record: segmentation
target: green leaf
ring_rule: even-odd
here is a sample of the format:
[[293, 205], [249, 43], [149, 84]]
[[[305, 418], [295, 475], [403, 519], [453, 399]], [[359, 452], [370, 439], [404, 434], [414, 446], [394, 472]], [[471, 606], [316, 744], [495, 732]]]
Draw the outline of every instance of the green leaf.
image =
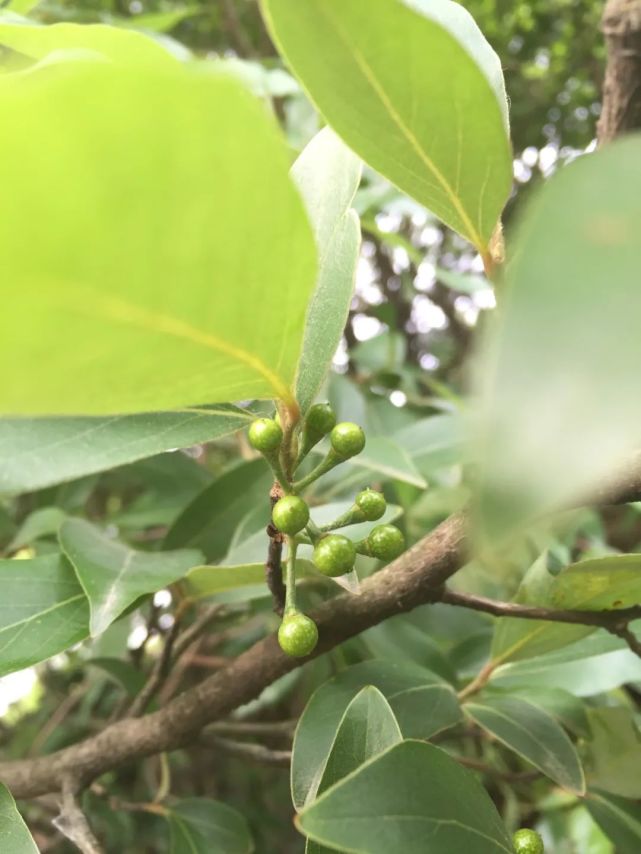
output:
[[3, 593], [0, 609], [0, 675], [24, 668], [51, 657], [87, 637], [89, 633], [89, 608], [87, 600], [71, 566], [65, 558], [55, 553], [28, 560], [0, 560], [0, 587]]
[[18, 15], [26, 15], [39, 4], [42, 0], [11, 0], [5, 8]]
[[360, 454], [348, 460], [351, 465], [373, 471], [387, 479], [393, 479], [408, 483], [423, 489], [427, 488], [427, 483], [416, 467], [405, 448], [393, 440], [385, 437], [373, 437], [368, 439], [364, 451]]
[[440, 217], [443, 221], [471, 241], [485, 255], [512, 183], [512, 164], [507, 126], [507, 105], [500, 62], [466, 10], [449, 0], [379, 0], [374, 4], [365, 0], [309, 0], [304, 5], [296, 0], [263, 0], [261, 7], [279, 49], [329, 123], [364, 160]]
[[582, 700], [568, 692], [558, 688], [547, 688], [537, 687], [532, 689], [518, 688], [511, 693], [540, 707], [557, 719], [567, 729], [578, 736], [584, 737], [589, 735], [589, 727], [586, 704]]
[[[0, 360], [13, 366], [0, 391], [0, 411], [12, 414], [124, 414], [225, 400], [280, 397], [293, 406], [293, 387], [308, 301], [316, 278], [315, 245], [302, 203], [289, 178], [286, 145], [266, 108], [229, 75], [206, 73], [174, 62], [155, 69], [77, 62], [24, 75], [6, 75], [0, 79], [0, 122], [13, 130], [0, 138], [0, 183], [11, 203], [0, 206], [0, 250], [5, 278], [13, 283], [0, 315]], [[29, 239], [35, 207], [47, 228], [36, 248]], [[17, 174], [15, 162], [30, 162], [30, 169]]]
[[55, 52], [80, 50], [93, 52], [117, 63], [132, 66], [145, 66], [173, 62], [172, 55], [163, 47], [161, 42], [142, 34], [131, 30], [100, 24], [59, 23], [43, 26], [32, 23], [22, 24], [0, 20], [0, 44], [36, 60], [42, 59]]
[[0, 849], [11, 854], [38, 854], [38, 849], [33, 840], [29, 831], [17, 809], [14, 800], [9, 791], [4, 785], [0, 783]]
[[[169, 530], [165, 539], [165, 548], [175, 548], [189, 545], [201, 549], [209, 561], [218, 560], [224, 556], [230, 545], [234, 531], [249, 510], [262, 502], [265, 508], [264, 526], [269, 520], [269, 490], [274, 479], [264, 460], [262, 458], [239, 464], [224, 472], [209, 486], [204, 489], [183, 511]], [[233, 560], [234, 564], [249, 562], [246, 558], [242, 560]], [[265, 560], [267, 539], [265, 535], [265, 554], [258, 559]]]
[[461, 721], [461, 713], [454, 690], [429, 671], [416, 665], [374, 660], [363, 662], [346, 669], [317, 689], [307, 705], [299, 721], [294, 740], [291, 771], [293, 803], [298, 810], [315, 797], [327, 757], [344, 711], [364, 686], [374, 686], [386, 697], [405, 737], [429, 738], [438, 732]]
[[[319, 795], [367, 761], [402, 740], [402, 735], [395, 717], [387, 701], [378, 689], [372, 686], [366, 686], [356, 696], [348, 706], [340, 722], [323, 770], [317, 793]], [[306, 846], [306, 854], [332, 854], [328, 849], [309, 839]]]
[[592, 738], [584, 745], [583, 757], [589, 786], [628, 798], [641, 798], [641, 781], [639, 777], [639, 769], [641, 762], [641, 735], [630, 710], [622, 707], [588, 709], [588, 715]]
[[186, 447], [216, 439], [240, 429], [252, 421], [254, 415], [232, 405], [223, 404], [176, 411], [102, 417], [0, 419], [0, 492], [9, 494], [36, 490], [155, 455], [168, 450]]
[[488, 794], [472, 774], [461, 767], [439, 748], [422, 742], [406, 741], [391, 748], [362, 766], [311, 803], [297, 818], [299, 829], [319, 842], [344, 850], [380, 854], [401, 851], [405, 854], [450, 854], [465, 850], [479, 854], [512, 853], [512, 847], [504, 826]]
[[516, 696], [504, 696], [484, 695], [480, 699], [465, 703], [463, 707], [465, 713], [480, 726], [509, 748], [520, 755], [565, 789], [580, 795], [585, 792], [585, 780], [582, 768], [576, 749], [562, 728], [551, 715], [535, 704]]
[[615, 845], [618, 852], [635, 852], [641, 848], [641, 806], [614, 796], [598, 792], [590, 792], [586, 800], [586, 806], [594, 819]]
[[142, 689], [147, 679], [146, 674], [140, 670], [129, 661], [111, 657], [97, 657], [86, 660], [86, 664], [99, 668], [117, 684], [122, 687], [128, 696], [132, 698], [136, 696]]
[[[530, 520], [583, 497], [599, 482], [607, 482], [619, 465], [629, 465], [629, 455], [637, 448], [641, 410], [636, 367], [641, 357], [637, 320], [641, 311], [641, 292], [638, 287], [641, 248], [638, 236], [641, 219], [641, 195], [631, 178], [641, 157], [641, 138], [627, 137], [558, 171], [538, 192], [523, 219], [504, 284], [505, 304], [499, 314], [477, 376], [484, 377], [485, 393], [479, 454], [482, 468], [479, 491], [479, 528], [483, 544], [500, 542]], [[617, 321], [604, 323], [604, 300], [607, 294], [607, 315]]]
[[185, 550], [170, 552], [147, 552], [135, 551], [124, 544], [108, 537], [90, 523], [80, 519], [68, 519], [61, 527], [59, 537], [61, 547], [74, 568], [90, 605], [90, 629], [92, 637], [100, 634], [133, 603], [140, 597], [157, 591], [183, 577], [190, 568], [200, 563], [202, 556], [197, 550]]
[[252, 854], [254, 847], [249, 828], [243, 816], [235, 810], [220, 802], [202, 798], [191, 798], [174, 803], [167, 812], [171, 833], [170, 854], [210, 854], [214, 851], [220, 854]]
[[325, 128], [313, 138], [300, 155], [292, 168], [291, 174], [303, 198], [316, 238], [319, 255], [319, 272], [316, 288], [309, 306], [297, 377], [296, 396], [303, 413], [310, 407], [319, 391], [341, 338], [346, 323], [354, 286], [360, 243], [360, 230], [358, 216], [351, 207], [361, 178], [361, 162], [329, 128]]
[[9, 550], [13, 551], [34, 541], [45, 537], [57, 535], [60, 526], [67, 517], [66, 513], [58, 507], [52, 506], [38, 509], [28, 515], [25, 519], [9, 545]]

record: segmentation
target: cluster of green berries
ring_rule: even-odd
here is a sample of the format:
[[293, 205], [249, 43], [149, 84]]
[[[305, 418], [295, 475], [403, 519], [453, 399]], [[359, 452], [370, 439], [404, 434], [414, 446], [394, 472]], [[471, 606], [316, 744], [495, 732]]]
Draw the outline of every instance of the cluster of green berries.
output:
[[[279, 419], [259, 418], [250, 425], [248, 437], [250, 444], [265, 456], [286, 494], [275, 503], [272, 513], [272, 522], [276, 529], [287, 537], [290, 550], [302, 543], [311, 543], [314, 547], [312, 560], [317, 569], [326, 576], [337, 577], [353, 571], [358, 553], [388, 562], [399, 556], [406, 547], [402, 531], [392, 525], [382, 524], [374, 527], [365, 539], [357, 542], [332, 531], [353, 524], [381, 519], [387, 509], [383, 494], [371, 489], [366, 489], [358, 493], [351, 508], [332, 524], [318, 528], [311, 519], [309, 507], [299, 492], [336, 466], [360, 453], [365, 448], [366, 438], [362, 428], [351, 422], [338, 423], [330, 404], [317, 404], [311, 407], [300, 429], [289, 434], [286, 448], [284, 432]], [[299, 657], [310, 654], [317, 644], [318, 632], [314, 622], [296, 609], [292, 579], [288, 578], [287, 592], [288, 598], [284, 617], [278, 633], [279, 644], [287, 654]], [[322, 461], [308, 474], [296, 482], [293, 478], [296, 469], [307, 455], [326, 435], [329, 439], [330, 448]]]
[[515, 854], [544, 854], [544, 844], [540, 835], [535, 831], [528, 829], [520, 829], [513, 835], [513, 846]]

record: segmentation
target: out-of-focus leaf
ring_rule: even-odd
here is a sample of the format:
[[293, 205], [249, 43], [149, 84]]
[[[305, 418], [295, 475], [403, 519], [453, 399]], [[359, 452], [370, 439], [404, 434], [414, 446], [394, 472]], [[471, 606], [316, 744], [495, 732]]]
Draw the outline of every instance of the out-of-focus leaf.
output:
[[144, 595], [155, 592], [183, 577], [191, 567], [199, 564], [202, 559], [201, 553], [195, 550], [182, 550], [171, 552], [147, 552], [135, 551], [124, 544], [108, 537], [92, 524], [81, 519], [68, 519], [61, 527], [59, 537], [61, 547], [74, 568], [90, 605], [90, 627], [92, 637], [100, 634], [137, 599]]
[[584, 744], [583, 756], [588, 782], [591, 787], [624, 797], [637, 799], [641, 798], [641, 782], [639, 771], [641, 764], [641, 734], [630, 711], [624, 707], [589, 708], [588, 714], [591, 731], [591, 739]]
[[461, 712], [453, 689], [431, 672], [415, 665], [373, 660], [360, 663], [345, 670], [323, 685], [314, 693], [299, 721], [294, 740], [292, 763], [292, 794], [295, 807], [300, 809], [315, 797], [323, 771], [324, 765], [341, 718], [348, 705], [364, 686], [372, 685], [382, 692], [390, 704], [404, 737], [429, 738], [441, 730], [454, 725], [461, 720]]
[[351, 465], [368, 469], [380, 475], [385, 479], [393, 479], [408, 483], [422, 489], [427, 488], [427, 483], [414, 464], [408, 453], [403, 446], [391, 439], [383, 437], [369, 437], [363, 453], [349, 459]]
[[[11, 202], [0, 206], [0, 246], [4, 277], [12, 282], [0, 318], [0, 360], [13, 366], [0, 390], [0, 412], [17, 415], [132, 413], [229, 400], [278, 397], [294, 405], [293, 388], [307, 306], [316, 278], [316, 250], [302, 202], [290, 180], [287, 147], [268, 111], [235, 79], [172, 62], [153, 67], [124, 68], [111, 63], [78, 61], [27, 74], [0, 77], [0, 122], [12, 131], [0, 137], [0, 183]], [[47, 225], [36, 245], [30, 238], [34, 209]], [[15, 162], [30, 162], [30, 168], [17, 175]]]
[[145, 458], [173, 449], [187, 447], [216, 439], [241, 429], [254, 419], [252, 414], [232, 405], [223, 404], [176, 411], [105, 417], [76, 417], [21, 419], [0, 419], [0, 493], [15, 493], [32, 491]]
[[303, 5], [297, 0], [262, 0], [263, 12], [277, 45], [329, 123], [365, 161], [427, 207], [487, 255], [488, 246], [512, 184], [512, 164], [507, 126], [507, 105], [500, 61], [466, 10], [450, 0], [379, 0], [374, 4], [365, 0], [310, 0]]
[[299, 828], [314, 839], [335, 849], [380, 854], [401, 851], [407, 854], [450, 854], [461, 851], [469, 851], [475, 854], [510, 854], [513, 850], [505, 828], [488, 794], [475, 777], [437, 747], [419, 741], [405, 741], [390, 748], [329, 789], [304, 809], [297, 819]]
[[636, 392], [641, 348], [638, 326], [641, 307], [638, 273], [641, 263], [641, 197], [636, 182], [631, 180], [641, 156], [641, 140], [638, 136], [625, 138], [562, 169], [540, 189], [524, 217], [511, 261], [506, 267], [505, 300], [478, 370], [485, 392], [478, 452], [481, 463], [478, 523], [481, 544], [490, 551], [530, 520], [575, 500], [616, 471], [617, 465], [629, 466], [629, 455], [638, 447], [641, 400]]
[[67, 514], [58, 507], [53, 506], [37, 509], [26, 518], [13, 538], [8, 549], [12, 551], [20, 547], [27, 545], [40, 538], [56, 535], [63, 521], [67, 518]]
[[12, 796], [9, 791], [4, 785], [0, 784], [0, 848], [8, 854], [38, 854], [38, 849], [28, 829], [18, 811]]
[[594, 819], [616, 846], [616, 852], [623, 854], [635, 852], [641, 848], [641, 805], [607, 794], [599, 792], [590, 792], [586, 800], [586, 806]]
[[56, 553], [28, 560], [0, 560], [0, 584], [3, 594], [0, 606], [0, 675], [24, 668], [53, 656], [87, 637], [89, 633], [89, 605], [72, 567], [65, 558]]
[[250, 831], [246, 821], [240, 813], [223, 803], [203, 798], [192, 798], [176, 802], [167, 810], [166, 815], [170, 825], [171, 838], [170, 845], [170, 854], [213, 854], [214, 851], [221, 854], [251, 854], [255, 850]]
[[316, 238], [319, 255], [319, 272], [316, 288], [309, 305], [296, 385], [296, 396], [303, 413], [310, 407], [319, 391], [341, 338], [347, 318], [354, 285], [360, 242], [360, 230], [358, 217], [351, 207], [361, 176], [361, 162], [329, 128], [325, 128], [308, 144], [292, 167], [292, 177], [303, 198]]
[[515, 696], [501, 696], [486, 694], [463, 705], [464, 712], [476, 723], [508, 747], [524, 758], [565, 789], [580, 795], [585, 792], [585, 780], [583, 770], [576, 749], [562, 728], [551, 715], [535, 704]]
[[87, 660], [87, 664], [98, 668], [105, 672], [109, 677], [123, 688], [129, 697], [135, 697], [145, 684], [147, 677], [144, 672], [135, 667], [131, 662], [116, 658], [102, 658], [98, 657]]

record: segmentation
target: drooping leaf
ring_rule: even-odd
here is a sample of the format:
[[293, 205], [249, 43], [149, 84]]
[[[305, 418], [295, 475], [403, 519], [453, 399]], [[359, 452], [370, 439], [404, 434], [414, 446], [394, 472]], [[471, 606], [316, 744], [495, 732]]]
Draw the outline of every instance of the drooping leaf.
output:
[[488, 794], [472, 774], [464, 769], [439, 748], [423, 742], [406, 741], [394, 746], [365, 764], [328, 790], [304, 809], [297, 819], [298, 828], [314, 839], [333, 848], [377, 854], [401, 851], [407, 854], [452, 854], [459, 851], [472, 851], [476, 854], [511, 854], [512, 848], [505, 828]]
[[0, 849], [12, 854], [38, 854], [38, 849], [28, 829], [18, 811], [12, 796], [7, 788], [0, 782]]
[[189, 569], [202, 561], [202, 554], [195, 550], [180, 550], [172, 552], [143, 552], [132, 549], [122, 543], [108, 537], [93, 525], [83, 519], [69, 519], [60, 527], [59, 538], [61, 547], [74, 568], [90, 605], [90, 627], [92, 637], [100, 634], [130, 605], [143, 595], [155, 592], [183, 577]]
[[641, 401], [637, 392], [637, 366], [641, 354], [638, 321], [641, 311], [638, 271], [641, 264], [641, 245], [637, 237], [641, 226], [641, 195], [631, 178], [641, 155], [641, 138], [631, 136], [569, 165], [544, 184], [527, 209], [506, 274], [505, 302], [489, 339], [479, 372], [485, 392], [479, 452], [482, 468], [479, 489], [479, 531], [483, 545], [497, 544], [532, 519], [585, 496], [598, 482], [607, 482], [619, 465], [625, 467], [638, 443]]
[[171, 835], [170, 854], [211, 854], [215, 851], [221, 854], [251, 854], [255, 850], [247, 822], [240, 813], [223, 803], [203, 798], [191, 798], [174, 803], [167, 812]]
[[365, 161], [427, 207], [486, 254], [512, 182], [512, 165], [507, 127], [507, 106], [500, 61], [464, 8], [449, 0], [379, 0], [374, 4], [365, 0], [312, 0], [303, 4], [294, 0], [263, 0], [262, 9], [272, 34], [281, 51], [329, 123]]
[[310, 407], [319, 391], [341, 338], [347, 318], [354, 285], [360, 242], [359, 218], [351, 206], [361, 177], [361, 162], [329, 128], [325, 128], [312, 139], [292, 167], [292, 177], [302, 195], [316, 238], [319, 255], [319, 272], [316, 288], [309, 306], [296, 384], [296, 396], [303, 413]]
[[594, 819], [616, 846], [616, 851], [621, 853], [638, 851], [641, 846], [641, 806], [628, 800], [603, 793], [594, 791], [590, 792], [586, 800], [586, 806]]
[[0, 605], [0, 675], [24, 668], [53, 656], [87, 637], [89, 633], [89, 605], [72, 567], [65, 558], [56, 553], [27, 560], [0, 560], [0, 583], [3, 593]]
[[500, 696], [486, 694], [463, 705], [464, 711], [471, 719], [501, 742], [527, 760], [562, 787], [579, 795], [585, 793], [585, 780], [583, 770], [576, 749], [562, 728], [551, 715], [530, 701], [514, 696]]
[[461, 712], [453, 689], [428, 670], [412, 664], [373, 660], [360, 663], [345, 670], [318, 688], [307, 705], [299, 721], [294, 740], [291, 771], [293, 800], [296, 808], [301, 809], [315, 797], [329, 751], [342, 716], [348, 705], [364, 686], [372, 685], [381, 691], [388, 701], [405, 737], [429, 738], [441, 730], [454, 725], [461, 720]]
[[32, 491], [145, 458], [176, 448], [181, 448], [216, 439], [245, 427], [254, 418], [251, 414], [232, 405], [224, 404], [175, 411], [104, 417], [84, 417], [17, 419], [0, 419], [0, 493], [15, 493]]
[[[0, 138], [0, 181], [11, 204], [0, 205], [0, 245], [4, 277], [12, 282], [0, 320], [0, 359], [13, 366], [0, 390], [0, 411], [9, 414], [124, 414], [229, 400], [279, 397], [293, 405], [293, 387], [308, 301], [316, 278], [315, 245], [302, 203], [289, 178], [286, 145], [264, 107], [235, 79], [173, 63], [154, 68], [125, 68], [107, 63], [75, 61], [24, 75], [6, 75], [0, 79], [0, 123], [12, 130]], [[48, 226], [35, 246], [30, 239], [34, 209]], [[16, 173], [15, 162], [30, 162], [30, 169]]]
[[591, 708], [588, 713], [591, 736], [584, 744], [583, 758], [589, 786], [623, 797], [641, 799], [641, 780], [639, 776], [639, 769], [641, 762], [641, 733], [630, 710], [622, 707]]

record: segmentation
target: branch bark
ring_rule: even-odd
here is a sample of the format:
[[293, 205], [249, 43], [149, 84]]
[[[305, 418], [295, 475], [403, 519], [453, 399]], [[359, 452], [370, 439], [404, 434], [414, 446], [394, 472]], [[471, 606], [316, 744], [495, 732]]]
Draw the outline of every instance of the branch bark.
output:
[[641, 129], [641, 0], [608, 0], [602, 19], [602, 30], [606, 39], [608, 58], [604, 84], [602, 113], [598, 125], [598, 136], [599, 144], [607, 143], [624, 133]]

